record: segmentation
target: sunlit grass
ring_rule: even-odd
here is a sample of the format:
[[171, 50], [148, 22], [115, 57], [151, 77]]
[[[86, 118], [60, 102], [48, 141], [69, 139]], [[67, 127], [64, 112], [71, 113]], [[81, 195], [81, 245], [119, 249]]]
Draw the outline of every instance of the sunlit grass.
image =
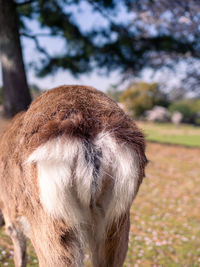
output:
[[200, 147], [200, 127], [196, 127], [191, 125], [180, 125], [176, 126], [172, 124], [166, 123], [156, 123], [142, 122], [138, 122], [139, 125], [146, 135], [147, 140], [162, 143], [164, 143], [182, 145], [194, 147]]

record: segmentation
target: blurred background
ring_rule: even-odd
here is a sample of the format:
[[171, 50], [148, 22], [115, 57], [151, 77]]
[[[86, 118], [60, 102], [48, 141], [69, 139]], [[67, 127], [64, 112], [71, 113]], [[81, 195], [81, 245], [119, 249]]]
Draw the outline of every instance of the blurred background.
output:
[[[137, 123], [144, 132], [147, 140], [147, 154], [150, 161], [146, 172], [146, 176], [131, 210], [131, 225], [129, 249], [125, 266], [158, 267], [200, 267], [200, 189], [199, 185], [200, 177], [200, 0], [98, 0], [0, 0], [0, 62], [1, 66], [0, 83], [0, 132], [4, 128], [11, 117], [21, 110], [26, 110], [33, 99], [44, 91], [63, 84], [81, 84], [90, 85], [105, 92], [121, 106]], [[0, 234], [0, 266], [13, 266], [13, 250], [12, 243], [2, 230]], [[38, 266], [33, 248], [29, 246], [29, 266]]]

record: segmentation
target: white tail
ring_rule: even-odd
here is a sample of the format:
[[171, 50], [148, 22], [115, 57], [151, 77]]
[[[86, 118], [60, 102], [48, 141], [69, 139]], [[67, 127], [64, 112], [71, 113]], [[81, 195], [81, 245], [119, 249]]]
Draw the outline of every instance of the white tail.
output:
[[0, 145], [2, 149], [0, 177], [1, 186], [0, 207], [3, 213], [5, 221], [15, 247], [15, 266], [20, 267], [26, 266], [25, 245], [25, 234], [30, 237], [39, 259], [40, 266], [45, 267], [83, 266], [83, 256], [85, 249], [89, 250], [93, 267], [119, 267], [123, 265], [127, 249], [129, 228], [129, 210], [144, 175], [144, 169], [146, 162], [144, 151], [144, 138], [133, 122], [115, 103], [102, 93], [90, 87], [76, 86], [63, 86], [47, 92], [34, 101], [27, 112], [20, 115], [15, 119], [4, 133]]

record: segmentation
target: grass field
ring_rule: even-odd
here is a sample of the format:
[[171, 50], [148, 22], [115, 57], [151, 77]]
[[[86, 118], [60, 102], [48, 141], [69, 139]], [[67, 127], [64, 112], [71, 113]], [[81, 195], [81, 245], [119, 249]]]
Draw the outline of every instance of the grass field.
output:
[[192, 147], [200, 147], [200, 127], [197, 127], [189, 125], [184, 125], [184, 124], [177, 126], [167, 123], [154, 123], [144, 122], [140, 122], [138, 123], [141, 129], [145, 132], [147, 139], [147, 140], [162, 143], [174, 144], [187, 146]]
[[[140, 189], [138, 195], [131, 208], [131, 224], [129, 244], [129, 249], [124, 267], [200, 267], [200, 168], [200, 148], [191, 148], [153, 143], [148, 143], [147, 148], [147, 156], [150, 161], [146, 171], [146, 176]], [[8, 237], [6, 237], [1, 230], [0, 235], [0, 267], [6, 266], [13, 267], [13, 247]], [[38, 266], [32, 247], [29, 245], [28, 254], [29, 252], [29, 267]], [[187, 130], [190, 133], [196, 135], [196, 129], [191, 128], [191, 133], [188, 127]], [[164, 127], [158, 126], [164, 130]], [[173, 127], [170, 131], [175, 130]], [[142, 124], [139, 125], [145, 128]]]

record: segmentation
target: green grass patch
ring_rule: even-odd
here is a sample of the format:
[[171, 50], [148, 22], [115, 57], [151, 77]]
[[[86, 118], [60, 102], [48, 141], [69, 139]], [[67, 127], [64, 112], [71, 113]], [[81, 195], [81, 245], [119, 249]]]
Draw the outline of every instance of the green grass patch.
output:
[[200, 147], [200, 127], [197, 127], [189, 125], [180, 125], [176, 126], [172, 124], [166, 123], [158, 123], [140, 122], [139, 125], [141, 129], [143, 129], [144, 132], [146, 136], [147, 140], [155, 142], [170, 144], [182, 145], [192, 147]]

